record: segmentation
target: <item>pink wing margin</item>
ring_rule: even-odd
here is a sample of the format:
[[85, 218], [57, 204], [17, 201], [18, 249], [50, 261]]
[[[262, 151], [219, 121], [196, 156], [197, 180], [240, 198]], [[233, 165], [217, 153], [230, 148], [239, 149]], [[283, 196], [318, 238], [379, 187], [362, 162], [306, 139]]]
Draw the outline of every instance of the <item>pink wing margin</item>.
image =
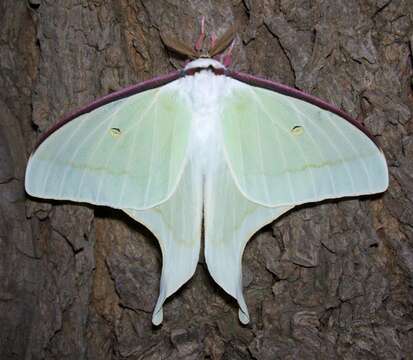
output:
[[[89, 112], [99, 107], [120, 99], [125, 98], [143, 91], [152, 89], [166, 84], [184, 76], [193, 75], [192, 72], [182, 70], [169, 73], [169, 74], [151, 79], [138, 84], [129, 86], [120, 90], [100, 98], [66, 115], [42, 135], [35, 146], [34, 151], [38, 148], [45, 139], [67, 123], [81, 115]], [[252, 86], [264, 88], [273, 91], [305, 101], [325, 110], [329, 111], [339, 116], [356, 127], [372, 140], [379, 149], [381, 149], [378, 140], [358, 121], [336, 107], [314, 96], [308, 94], [304, 92], [282, 84], [252, 75], [226, 70], [222, 74]], [[217, 75], [221, 75], [222, 72], [217, 72]]]
[[41, 144], [44, 140], [67, 123], [75, 119], [79, 116], [94, 110], [102, 106], [120, 99], [128, 97], [144, 91], [159, 87], [175, 80], [185, 75], [182, 71], [175, 71], [163, 76], [156, 77], [138, 84], [132, 85], [102, 97], [66, 115], [43, 134], [42, 134], [33, 151], [35, 151]]
[[358, 121], [353, 118], [352, 117], [336, 107], [314, 96], [288, 86], [262, 78], [243, 73], [227, 70], [224, 75], [252, 86], [268, 89], [284, 95], [296, 98], [307, 102], [319, 107], [320, 108], [331, 112], [339, 116], [350, 123], [361, 131], [372, 140], [377, 147], [381, 150], [378, 140]]

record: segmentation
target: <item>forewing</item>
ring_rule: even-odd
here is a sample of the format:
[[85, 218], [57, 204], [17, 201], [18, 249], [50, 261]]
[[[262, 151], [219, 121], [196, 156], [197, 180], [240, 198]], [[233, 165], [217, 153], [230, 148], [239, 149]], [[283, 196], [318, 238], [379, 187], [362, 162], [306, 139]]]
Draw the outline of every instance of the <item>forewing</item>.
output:
[[31, 156], [26, 171], [26, 191], [31, 195], [38, 197], [86, 202], [116, 208], [143, 209], [152, 207], [166, 200], [176, 188], [185, 164], [191, 121], [190, 108], [179, 94], [179, 80], [157, 88], [145, 91], [101, 106], [70, 121], [46, 138]]
[[266, 89], [245, 84], [234, 79], [227, 96], [222, 98], [222, 127], [225, 152], [230, 169], [239, 188], [246, 198], [257, 203], [268, 206], [287, 206], [333, 198], [383, 192], [388, 187], [388, 172], [384, 155], [378, 147], [364, 132], [338, 114], [315, 105], [307, 101]]

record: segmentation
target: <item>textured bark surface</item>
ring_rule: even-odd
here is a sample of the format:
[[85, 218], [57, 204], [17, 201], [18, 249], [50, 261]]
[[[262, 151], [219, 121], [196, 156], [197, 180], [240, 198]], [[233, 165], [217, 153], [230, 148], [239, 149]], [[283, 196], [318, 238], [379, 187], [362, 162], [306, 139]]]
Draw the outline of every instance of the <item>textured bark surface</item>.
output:
[[[413, 3], [409, 0], [235, 0], [229, 1], [149, 0], [1, 0], [0, 9], [0, 359], [392, 359], [409, 359], [413, 353], [413, 95], [412, 91]], [[193, 43], [198, 33], [199, 15], [206, 15], [208, 29], [221, 34], [234, 22], [239, 27], [232, 68], [278, 80], [328, 100], [362, 121], [379, 139], [388, 160], [390, 171], [390, 188], [384, 195], [312, 204], [295, 209], [255, 235], [247, 247], [243, 260], [244, 289], [251, 316], [251, 325], [243, 326], [238, 322], [236, 303], [211, 281], [201, 256], [195, 277], [165, 304], [165, 322], [161, 328], [151, 327], [151, 313], [157, 296], [161, 265], [161, 254], [155, 239], [144, 227], [111, 209], [30, 199], [25, 195], [23, 185], [25, 164], [37, 138], [63, 114], [102, 95], [181, 66], [183, 62], [166, 51], [160, 40], [160, 32], [178, 37], [187, 43]]]

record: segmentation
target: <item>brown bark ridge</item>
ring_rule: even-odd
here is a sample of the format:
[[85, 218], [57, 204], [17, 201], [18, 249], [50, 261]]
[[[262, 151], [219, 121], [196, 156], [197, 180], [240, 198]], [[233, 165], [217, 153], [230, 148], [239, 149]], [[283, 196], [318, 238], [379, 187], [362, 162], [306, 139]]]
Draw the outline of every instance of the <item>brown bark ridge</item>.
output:
[[[413, 357], [413, 152], [412, 91], [413, 3], [409, 0], [359, 0], [338, 1], [310, 0], [155, 1], [149, 0], [1, 0], [0, 8], [0, 359], [407, 359]], [[327, 202], [299, 207], [257, 233], [248, 245], [243, 258], [244, 289], [251, 316], [251, 325], [243, 326], [238, 322], [236, 303], [213, 283], [201, 258], [194, 278], [165, 304], [165, 323], [159, 328], [151, 327], [151, 314], [158, 291], [162, 255], [154, 238], [144, 227], [134, 223], [120, 212], [78, 204], [45, 201], [26, 197], [23, 186], [24, 170], [28, 155], [41, 135], [64, 114], [98, 97], [181, 66], [183, 60], [173, 57], [162, 45], [160, 33], [174, 35], [186, 43], [194, 43], [198, 33], [198, 20], [202, 14], [207, 17], [207, 29], [216, 31], [219, 37], [235, 22], [238, 30], [233, 69], [267, 77], [323, 98], [364, 122], [369, 130], [378, 137], [388, 160], [390, 171], [390, 189], [383, 195]]]

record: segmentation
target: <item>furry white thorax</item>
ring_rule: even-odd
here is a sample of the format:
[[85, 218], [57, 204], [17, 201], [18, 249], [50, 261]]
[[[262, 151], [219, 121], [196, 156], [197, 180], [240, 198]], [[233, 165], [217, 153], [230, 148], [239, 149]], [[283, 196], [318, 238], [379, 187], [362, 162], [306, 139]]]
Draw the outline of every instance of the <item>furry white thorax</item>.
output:
[[216, 60], [208, 58], [200, 58], [190, 62], [185, 66], [184, 70], [186, 70], [194, 68], [207, 68], [211, 66], [216, 69], [225, 69], [225, 67], [223, 64]]
[[198, 72], [193, 75], [184, 77], [179, 80], [179, 85], [180, 93], [186, 100], [192, 111], [192, 119], [191, 142], [189, 156], [197, 159], [202, 167], [206, 170], [205, 166], [209, 168], [215, 163], [219, 162], [217, 157], [221, 150], [221, 132], [220, 116], [222, 109], [222, 98], [231, 91], [237, 82], [230, 78], [224, 75], [217, 75], [207, 68], [210, 65], [222, 65], [214, 60], [208, 59], [199, 59], [187, 65], [194, 64], [194, 67], [198, 67], [202, 64], [207, 66], [205, 69]]

